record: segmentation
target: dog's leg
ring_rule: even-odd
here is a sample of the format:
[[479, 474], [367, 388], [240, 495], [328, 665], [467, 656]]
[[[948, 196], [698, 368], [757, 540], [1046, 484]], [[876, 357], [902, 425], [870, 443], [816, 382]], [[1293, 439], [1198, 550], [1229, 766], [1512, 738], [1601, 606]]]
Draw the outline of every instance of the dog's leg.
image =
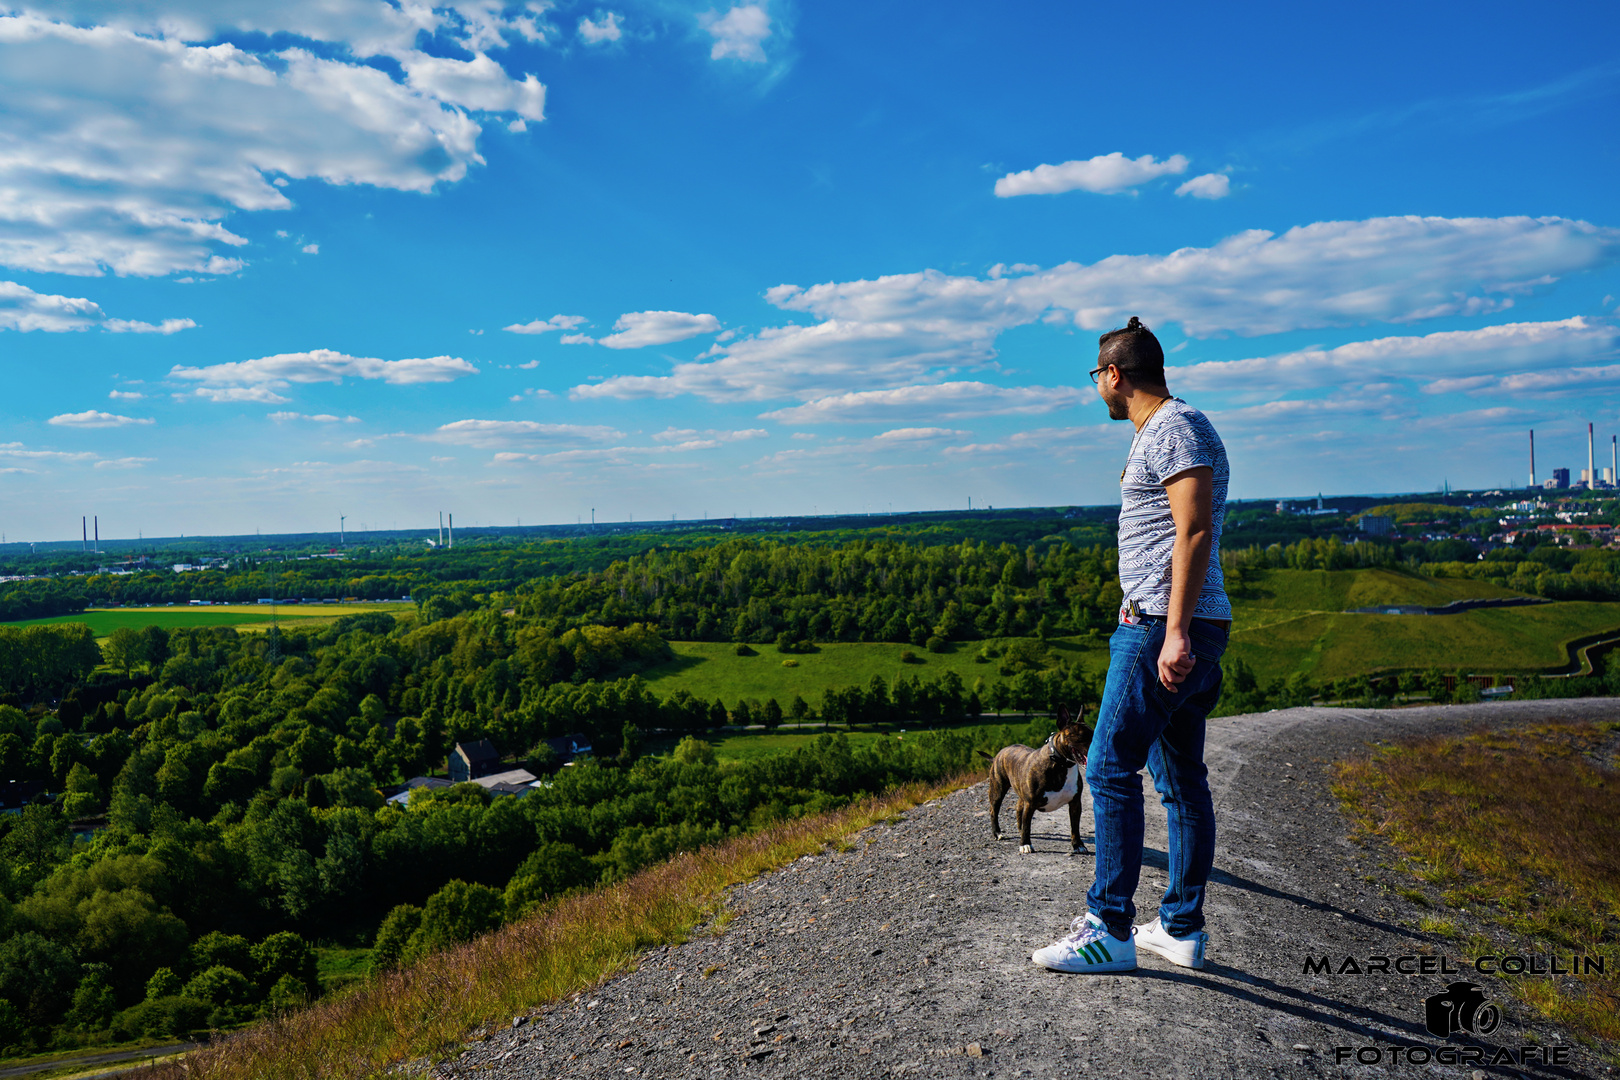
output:
[[993, 838], [998, 841], [1003, 838], [999, 824], [999, 813], [1009, 786], [998, 762], [991, 766], [988, 786], [991, 815], [991, 822]]
[[1036, 804], [1020, 797], [1017, 812], [1021, 844], [1020, 853], [1032, 853], [1033, 849], [1030, 836], [1031, 824]]
[[1085, 852], [1086, 848], [1080, 837], [1080, 824], [1082, 809], [1080, 793], [1077, 789], [1075, 797], [1070, 801], [1068, 808], [1071, 827], [1071, 855]]

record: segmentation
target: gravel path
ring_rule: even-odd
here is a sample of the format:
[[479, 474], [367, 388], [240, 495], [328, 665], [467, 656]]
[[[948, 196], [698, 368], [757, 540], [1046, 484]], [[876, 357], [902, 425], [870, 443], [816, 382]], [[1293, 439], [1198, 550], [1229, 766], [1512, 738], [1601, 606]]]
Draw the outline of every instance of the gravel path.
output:
[[[1299, 709], [1213, 721], [1207, 751], [1220, 828], [1216, 870], [1206, 910], [1211, 941], [1205, 970], [1188, 972], [1139, 951], [1139, 971], [1117, 976], [1064, 976], [1033, 967], [1028, 953], [1065, 932], [1092, 880], [1091, 858], [1066, 855], [1066, 814], [1038, 814], [1031, 855], [990, 839], [983, 783], [858, 834], [849, 850], [808, 857], [732, 891], [729, 922], [716, 934], [700, 929], [687, 944], [650, 952], [634, 972], [474, 1041], [436, 1072], [441, 1077], [665, 1077], [1086, 1076], [1216, 1077], [1614, 1075], [1604, 1059], [1522, 1008], [1496, 979], [1480, 980], [1505, 1017], [1488, 1038], [1454, 1037], [1449, 1045], [1483, 1047], [1483, 1064], [1444, 1065], [1392, 1059], [1390, 1046], [1440, 1046], [1423, 1028], [1423, 999], [1451, 981], [1438, 975], [1304, 975], [1305, 957], [1440, 954], [1465, 964], [1454, 945], [1415, 928], [1427, 910], [1392, 891], [1413, 885], [1387, 849], [1355, 846], [1328, 787], [1329, 764], [1374, 740], [1558, 718], [1620, 719], [1620, 701], [1586, 699], [1379, 711]], [[1149, 789], [1147, 847], [1138, 919], [1151, 918], [1164, 885], [1165, 817]], [[1569, 1064], [1487, 1064], [1498, 1047], [1565, 1049]], [[1340, 1046], [1380, 1050], [1377, 1065], [1334, 1062]], [[1485, 924], [1448, 912], [1465, 930], [1490, 933]], [[1082, 834], [1091, 843], [1089, 801]]]

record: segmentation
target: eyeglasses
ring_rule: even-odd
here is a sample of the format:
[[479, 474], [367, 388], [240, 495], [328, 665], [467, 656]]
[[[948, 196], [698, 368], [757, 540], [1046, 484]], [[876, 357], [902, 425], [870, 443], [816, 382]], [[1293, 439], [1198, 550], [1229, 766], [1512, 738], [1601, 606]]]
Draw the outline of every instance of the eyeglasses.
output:
[[1109, 367], [1114, 365], [1105, 364], [1089, 372], [1090, 377], [1093, 384], [1097, 384], [1101, 373], [1105, 372]]

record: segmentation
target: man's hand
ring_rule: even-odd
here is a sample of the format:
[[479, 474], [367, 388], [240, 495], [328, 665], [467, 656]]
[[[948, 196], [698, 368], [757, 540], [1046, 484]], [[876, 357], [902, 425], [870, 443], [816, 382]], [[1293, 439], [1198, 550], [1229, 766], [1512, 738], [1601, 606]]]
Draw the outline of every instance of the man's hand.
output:
[[1165, 640], [1158, 661], [1158, 675], [1162, 685], [1171, 693], [1179, 693], [1177, 687], [1192, 671], [1196, 662], [1189, 637], [1177, 627], [1167, 626]]

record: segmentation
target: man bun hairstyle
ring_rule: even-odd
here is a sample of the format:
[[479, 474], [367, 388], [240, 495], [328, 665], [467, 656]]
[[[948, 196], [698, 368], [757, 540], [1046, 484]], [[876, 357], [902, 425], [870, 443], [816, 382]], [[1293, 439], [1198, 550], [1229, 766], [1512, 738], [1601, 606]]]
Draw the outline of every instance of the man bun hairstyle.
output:
[[1155, 335], [1136, 316], [1132, 316], [1125, 327], [1109, 331], [1099, 337], [1099, 365], [1113, 365], [1129, 377], [1134, 384], [1157, 387], [1165, 387], [1164, 352]]

